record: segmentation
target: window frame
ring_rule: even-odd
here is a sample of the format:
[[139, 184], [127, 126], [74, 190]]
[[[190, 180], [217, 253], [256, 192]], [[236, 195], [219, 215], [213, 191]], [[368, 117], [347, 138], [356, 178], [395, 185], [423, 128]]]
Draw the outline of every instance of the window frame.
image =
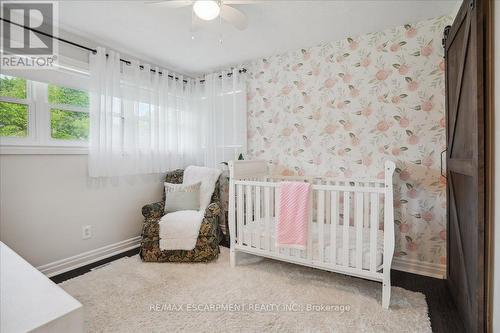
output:
[[[51, 109], [60, 109], [64, 111], [80, 112], [89, 113], [89, 108], [80, 107], [64, 104], [52, 104], [48, 102], [48, 88], [49, 84], [80, 90], [89, 91], [82, 87], [87, 85], [80, 83], [75, 87], [74, 85], [69, 86], [63, 82], [48, 80], [50, 82], [42, 82], [31, 79], [15, 73], [2, 73], [3, 75], [18, 77], [26, 80], [26, 99], [22, 99], [0, 96], [0, 101], [28, 105], [28, 135], [25, 137], [0, 137], [0, 155], [5, 154], [88, 154], [88, 149], [89, 145], [88, 140], [72, 140], [56, 139], [52, 138], [51, 117]], [[56, 76], [62, 76], [59, 70]]]

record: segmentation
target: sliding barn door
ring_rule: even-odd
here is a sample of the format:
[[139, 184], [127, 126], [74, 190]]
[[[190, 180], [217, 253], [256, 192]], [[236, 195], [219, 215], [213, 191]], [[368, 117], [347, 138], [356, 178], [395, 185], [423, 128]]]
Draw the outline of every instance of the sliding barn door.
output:
[[485, 269], [484, 232], [485, 211], [484, 156], [485, 125], [484, 121], [485, 107], [485, 76], [484, 69], [485, 63], [484, 38], [485, 34], [483, 0], [465, 0], [451, 28], [445, 32], [446, 89], [447, 103], [446, 109], [447, 131], [447, 151], [446, 158], [447, 170], [448, 222], [448, 282], [450, 290], [464, 324], [466, 332], [483, 332], [485, 323], [484, 304], [485, 291], [484, 286]]

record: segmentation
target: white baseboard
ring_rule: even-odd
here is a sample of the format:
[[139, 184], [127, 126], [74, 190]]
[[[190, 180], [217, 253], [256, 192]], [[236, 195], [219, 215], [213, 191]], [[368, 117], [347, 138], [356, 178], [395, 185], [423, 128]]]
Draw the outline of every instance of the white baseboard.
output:
[[[136, 248], [140, 246], [140, 236], [132, 238], [109, 245], [93, 250], [37, 267], [37, 269], [47, 276], [51, 277], [95, 262]], [[423, 262], [412, 259], [398, 258], [394, 258], [392, 264], [392, 269], [442, 279], [444, 279], [446, 274], [446, 265]]]
[[398, 258], [394, 258], [392, 264], [392, 269], [426, 276], [435, 278], [444, 279], [446, 275], [446, 265], [424, 262], [412, 259]]
[[73, 256], [68, 258], [62, 259], [51, 263], [36, 267], [41, 272], [47, 276], [51, 277], [95, 262], [121, 253], [139, 247], [141, 238], [142, 237], [138, 236], [109, 245]]

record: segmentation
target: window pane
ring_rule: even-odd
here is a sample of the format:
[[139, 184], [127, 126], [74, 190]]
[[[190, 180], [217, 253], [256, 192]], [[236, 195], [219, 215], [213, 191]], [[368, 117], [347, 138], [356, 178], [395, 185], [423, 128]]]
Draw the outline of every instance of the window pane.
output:
[[51, 137], [55, 139], [72, 140], [87, 140], [89, 131], [89, 114], [84, 112], [77, 112], [58, 109], [51, 109]]
[[29, 114], [27, 105], [12, 103], [4, 102], [0, 102], [0, 136], [19, 137], [26, 137], [28, 134], [28, 122]]
[[56, 86], [49, 84], [48, 89], [48, 100], [50, 104], [63, 104], [81, 107], [89, 107], [89, 99], [88, 92], [69, 88]]
[[27, 97], [26, 80], [21, 78], [13, 77], [5, 75], [0, 75], [0, 96], [21, 99], [26, 99]]

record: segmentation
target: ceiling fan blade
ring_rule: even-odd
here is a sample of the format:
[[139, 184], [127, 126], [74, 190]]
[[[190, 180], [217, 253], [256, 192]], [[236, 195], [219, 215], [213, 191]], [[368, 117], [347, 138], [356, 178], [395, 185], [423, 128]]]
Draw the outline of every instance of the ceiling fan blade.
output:
[[149, 5], [153, 5], [171, 8], [179, 8], [189, 6], [193, 4], [193, 0], [165, 0], [161, 1], [146, 1], [145, 4]]
[[223, 4], [230, 5], [240, 5], [255, 4], [265, 2], [264, 0], [224, 0], [223, 3]]
[[248, 22], [245, 14], [244, 14], [240, 11], [230, 6], [226, 5], [222, 5], [220, 14], [222, 19], [233, 25], [238, 29], [240, 30], [244, 30], [248, 27]]

